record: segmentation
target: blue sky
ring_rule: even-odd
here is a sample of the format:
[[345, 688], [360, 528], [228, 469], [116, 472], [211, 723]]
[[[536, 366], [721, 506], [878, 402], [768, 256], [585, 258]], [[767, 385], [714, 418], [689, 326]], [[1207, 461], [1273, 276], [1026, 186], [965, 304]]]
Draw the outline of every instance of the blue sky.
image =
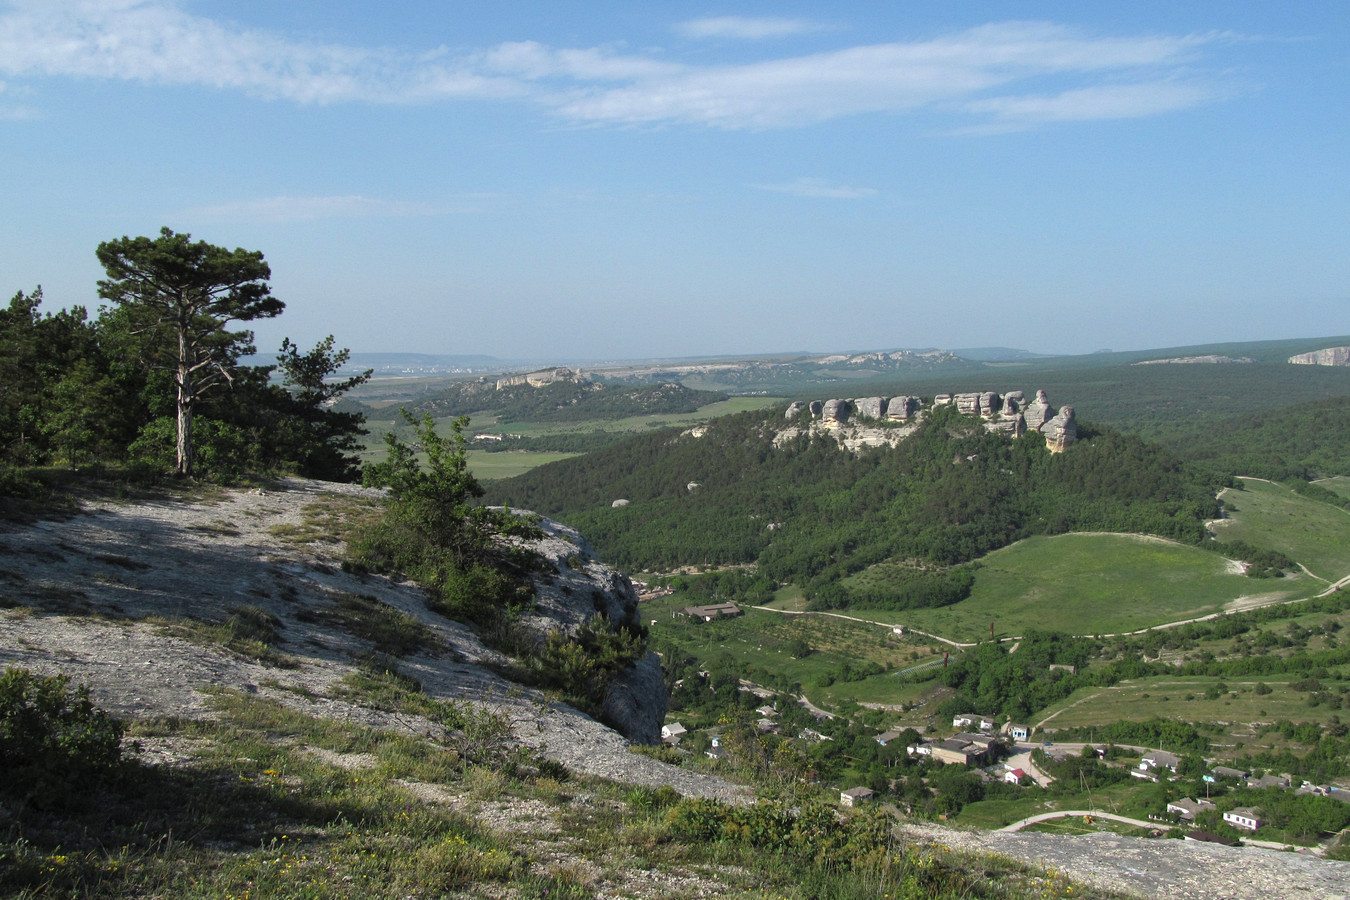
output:
[[254, 327], [265, 351], [288, 335], [306, 345], [330, 333], [352, 350], [472, 353], [539, 360], [1004, 345], [1054, 354], [1350, 333], [1350, 6], [1343, 2], [933, 2], [737, 3], [352, 2], [348, 0], [0, 0], [0, 293], [43, 287], [49, 306], [96, 305], [97, 243], [168, 226], [214, 243], [264, 252], [286, 314]]

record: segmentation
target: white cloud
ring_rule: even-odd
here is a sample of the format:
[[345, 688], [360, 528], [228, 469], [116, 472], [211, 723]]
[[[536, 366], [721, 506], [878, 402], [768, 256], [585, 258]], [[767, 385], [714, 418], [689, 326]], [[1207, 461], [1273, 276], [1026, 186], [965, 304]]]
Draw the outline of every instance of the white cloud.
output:
[[965, 107], [972, 112], [992, 116], [996, 121], [986, 126], [975, 126], [976, 130], [1006, 130], [1053, 122], [1138, 118], [1158, 115], [1189, 108], [1214, 99], [1217, 95], [1215, 89], [1202, 85], [1171, 81], [1095, 86], [1067, 91], [1054, 95], [1034, 95], [1002, 97], [969, 102]]
[[468, 202], [458, 206], [413, 202], [388, 201], [358, 196], [335, 196], [303, 197], [278, 196], [274, 197], [238, 201], [186, 210], [181, 216], [214, 220], [280, 223], [345, 218], [383, 218], [433, 216], [466, 211], [472, 205]]
[[701, 18], [680, 23], [673, 27], [676, 32], [690, 38], [727, 38], [756, 40], [782, 37], [815, 32], [823, 30], [824, 26], [806, 20], [775, 17], [756, 18], [732, 16]]
[[835, 199], [865, 199], [877, 195], [876, 189], [833, 184], [822, 179], [802, 178], [791, 182], [779, 184], [757, 184], [752, 186], [758, 189], [808, 198]]
[[236, 89], [264, 97], [311, 103], [363, 100], [391, 102], [416, 100], [432, 96], [492, 96], [510, 92], [512, 85], [429, 57], [420, 62], [388, 51], [289, 40], [264, 31], [222, 24], [184, 12], [165, 0], [16, 0], [0, 19], [0, 72], [12, 75], [54, 75]]
[[[898, 113], [928, 107], [978, 120], [968, 130], [997, 130], [1046, 122], [1155, 115], [1212, 101], [1221, 93], [1192, 70], [1203, 52], [1231, 35], [1096, 36], [1050, 23], [996, 23], [928, 39], [847, 47], [801, 56], [713, 66], [684, 65], [651, 53], [629, 53], [615, 47], [553, 48], [534, 41], [509, 42], [456, 57], [441, 47], [422, 54], [301, 41], [191, 14], [171, 0], [12, 0], [0, 15], [0, 75], [12, 79], [46, 76], [126, 80], [153, 84], [196, 85], [301, 103], [422, 103], [469, 97], [529, 101], [569, 121], [596, 124], [692, 124], [730, 129], [796, 127], [864, 113]], [[727, 18], [685, 22], [686, 34], [764, 36], [809, 26], [800, 20]]]
[[[925, 106], [966, 100], [968, 112], [993, 113], [972, 106], [974, 99], [1028, 79], [1051, 76], [1078, 80], [1140, 70], [1170, 72], [1188, 62], [1211, 37], [1092, 38], [1050, 23], [1011, 23], [984, 26], [934, 40], [870, 45], [744, 65], [698, 69], [603, 90], [577, 91], [559, 107], [563, 115], [583, 121], [636, 123], [689, 122], [732, 128], [790, 127], [869, 112], [901, 112]], [[1191, 106], [1204, 100], [1201, 92], [1189, 93]]]

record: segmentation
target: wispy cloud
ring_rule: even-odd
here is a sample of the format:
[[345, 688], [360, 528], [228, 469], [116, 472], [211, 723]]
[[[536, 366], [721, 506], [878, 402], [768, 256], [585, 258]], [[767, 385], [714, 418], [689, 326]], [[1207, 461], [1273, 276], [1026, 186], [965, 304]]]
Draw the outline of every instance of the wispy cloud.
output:
[[994, 121], [965, 130], [1005, 130], [1025, 128], [1051, 122], [1137, 118], [1153, 116], [1193, 107], [1215, 99], [1219, 94], [1213, 86], [1175, 81], [1156, 81], [1133, 84], [1103, 85], [1066, 91], [1053, 95], [1035, 95], [1000, 97], [969, 102], [966, 106], [971, 112], [992, 117]]
[[842, 185], [815, 178], [802, 178], [791, 182], [778, 184], [756, 184], [751, 186], [758, 189], [808, 198], [835, 199], [864, 199], [876, 196], [877, 190], [870, 188]]
[[301, 197], [280, 196], [237, 201], [185, 210], [182, 216], [215, 220], [282, 223], [351, 218], [391, 218], [433, 216], [467, 211], [473, 207], [475, 201], [469, 197], [459, 204], [439, 204], [382, 200], [360, 196], [333, 196]]
[[[1222, 92], [1199, 68], [1215, 44], [1234, 41], [1230, 35], [1100, 36], [1049, 23], [996, 23], [928, 39], [846, 47], [805, 55], [714, 66], [676, 63], [659, 53], [626, 53], [621, 47], [555, 48], [533, 41], [510, 42], [457, 56], [440, 47], [421, 53], [310, 42], [193, 15], [171, 0], [12, 0], [0, 9], [0, 75], [12, 80], [48, 76], [203, 86], [305, 104], [351, 102], [426, 103], [474, 97], [532, 103], [563, 119], [582, 124], [669, 125], [690, 124], [728, 129], [797, 127], [853, 115], [932, 109], [960, 118], [952, 130], [1004, 130], [1055, 121], [1141, 117], [1213, 102]], [[693, 20], [681, 26], [686, 34], [748, 38], [798, 33], [818, 27], [802, 20], [725, 17]]]
[[822, 31], [826, 26], [806, 20], [793, 18], [724, 16], [701, 18], [680, 23], [673, 27], [677, 33], [690, 38], [725, 38], [755, 40], [785, 37]]

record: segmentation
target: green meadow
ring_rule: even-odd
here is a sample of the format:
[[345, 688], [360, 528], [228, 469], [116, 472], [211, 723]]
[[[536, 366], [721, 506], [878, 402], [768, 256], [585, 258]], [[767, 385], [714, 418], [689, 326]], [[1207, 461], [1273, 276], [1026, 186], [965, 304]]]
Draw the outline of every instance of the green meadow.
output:
[[1258, 581], [1235, 573], [1224, 557], [1198, 548], [1143, 536], [1103, 534], [1069, 534], [1033, 537], [983, 557], [971, 597], [953, 606], [896, 613], [862, 612], [858, 615], [893, 621], [958, 641], [987, 640], [991, 621], [996, 634], [1013, 637], [1029, 629], [1057, 630], [1081, 634], [1116, 634], [1207, 615], [1237, 601], [1259, 595], [1272, 599], [1305, 595], [1310, 582], [1294, 578]]
[[[1280, 551], [1307, 567], [1314, 575], [1331, 583], [1350, 574], [1350, 512], [1297, 494], [1285, 486], [1258, 479], [1242, 478], [1242, 490], [1227, 489], [1222, 496], [1231, 517], [1214, 525], [1214, 529], [1220, 539], [1239, 540]], [[1346, 490], [1350, 479], [1338, 479], [1340, 490]], [[1330, 490], [1337, 490], [1337, 483], [1322, 483]]]
[[1318, 480], [1314, 483], [1324, 488], [1347, 498], [1350, 498], [1350, 477], [1346, 476], [1336, 476]]

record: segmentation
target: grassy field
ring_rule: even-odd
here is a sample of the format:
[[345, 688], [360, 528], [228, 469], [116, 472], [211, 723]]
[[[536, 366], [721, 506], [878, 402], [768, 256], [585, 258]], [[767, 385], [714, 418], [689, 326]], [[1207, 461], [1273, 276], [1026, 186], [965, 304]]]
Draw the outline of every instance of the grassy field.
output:
[[[1034, 716], [1037, 727], [1067, 727], [1090, 726], [1113, 721], [1143, 721], [1156, 716], [1192, 722], [1269, 722], [1284, 719], [1292, 721], [1329, 723], [1345, 711], [1322, 706], [1310, 707], [1307, 702], [1308, 693], [1291, 687], [1300, 677], [1279, 675], [1262, 678], [1153, 677], [1129, 680], [1114, 686], [1083, 688], [1053, 707]], [[1350, 687], [1350, 682], [1323, 679], [1321, 683], [1326, 690], [1337, 692]], [[1259, 695], [1255, 691], [1257, 683], [1266, 683], [1272, 693]], [[1225, 691], [1217, 689], [1221, 683], [1229, 689]]]
[[1206, 615], [1250, 595], [1276, 592], [1285, 597], [1305, 595], [1313, 584], [1306, 580], [1257, 581], [1231, 573], [1224, 558], [1198, 548], [1131, 535], [1071, 534], [1048, 537], [1034, 537], [985, 556], [970, 598], [950, 607], [893, 613], [856, 612], [860, 616], [898, 622], [955, 640], [970, 641], [987, 638], [991, 621], [997, 634], [1017, 635], [1028, 629], [1051, 629], [1083, 634], [1119, 633]]
[[[1280, 551], [1304, 565], [1318, 577], [1334, 582], [1350, 573], [1350, 513], [1327, 504], [1305, 498], [1280, 485], [1261, 480], [1243, 478], [1243, 490], [1227, 490], [1221, 495], [1232, 517], [1215, 525], [1215, 531], [1221, 539], [1241, 540]], [[1323, 485], [1333, 490], [1335, 485]]]
[[1316, 481], [1315, 483], [1324, 488], [1339, 494], [1350, 499], [1350, 477], [1344, 476], [1336, 476]]

